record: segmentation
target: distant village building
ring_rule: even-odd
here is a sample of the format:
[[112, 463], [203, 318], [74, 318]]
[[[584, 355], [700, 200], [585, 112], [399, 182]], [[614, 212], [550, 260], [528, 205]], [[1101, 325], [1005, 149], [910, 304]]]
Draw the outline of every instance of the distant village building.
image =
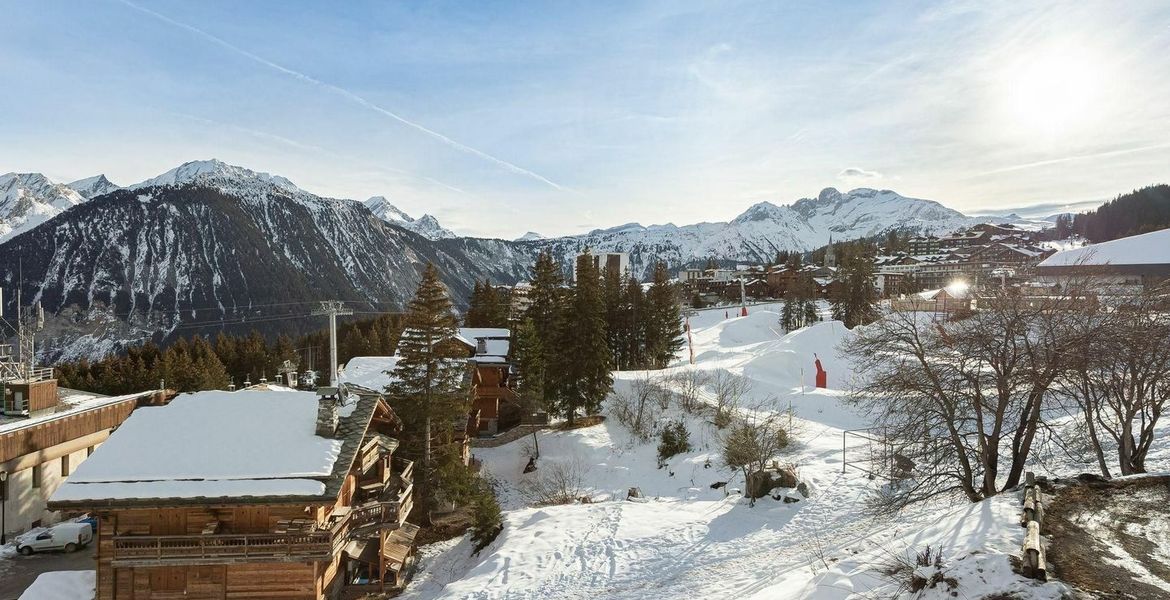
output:
[[58, 488], [110, 435], [139, 405], [165, 402], [165, 392], [152, 390], [124, 396], [113, 397], [59, 387], [53, 369], [21, 365], [12, 360], [10, 347], [4, 345], [0, 350], [0, 442], [0, 534], [5, 538], [37, 526], [55, 523], [61, 516], [47, 506], [48, 499]]
[[181, 395], [165, 406], [141, 408], [53, 494], [49, 506], [55, 510], [87, 511], [100, 517], [97, 538], [97, 600], [263, 598], [318, 600], [376, 592], [400, 584], [411, 558], [417, 527], [405, 522], [413, 504], [413, 463], [394, 456], [400, 422], [379, 392], [343, 384], [342, 388], [322, 388], [319, 393], [279, 390], [212, 391]]
[[[630, 260], [629, 253], [623, 252], [604, 252], [600, 253], [589, 253], [593, 261], [593, 266], [603, 273], [606, 271], [619, 273], [623, 277], [630, 273]], [[579, 261], [586, 255], [582, 253], [577, 256], [576, 260]], [[576, 280], [576, 269], [573, 269], [573, 279]]]
[[1161, 285], [1170, 280], [1170, 229], [1161, 230], [1058, 252], [1048, 257], [1037, 265], [1036, 271], [1039, 281], [1056, 284], [1066, 284], [1071, 280], [1091, 276], [1097, 285], [1121, 286], [1144, 289], [1148, 289]]

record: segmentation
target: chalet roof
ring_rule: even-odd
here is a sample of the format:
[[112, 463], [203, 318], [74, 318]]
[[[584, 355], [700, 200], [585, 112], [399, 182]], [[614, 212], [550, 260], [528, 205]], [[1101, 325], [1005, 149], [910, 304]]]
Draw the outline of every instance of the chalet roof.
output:
[[137, 399], [155, 394], [158, 390], [153, 390], [118, 396], [107, 396], [99, 394], [66, 388], [58, 388], [59, 403], [54, 409], [28, 417], [12, 417], [0, 415], [0, 435], [25, 428], [40, 425], [53, 420], [63, 418], [110, 405]]
[[1113, 267], [1137, 265], [1160, 265], [1164, 267], [1170, 265], [1170, 228], [1152, 232], [1057, 252], [1040, 263], [1039, 268], [1091, 266], [1108, 266]]
[[217, 500], [227, 503], [298, 501], [303, 502], [326, 501], [335, 498], [359, 448], [380, 397], [376, 394], [352, 395], [332, 439], [315, 435], [318, 401], [315, 392], [242, 390], [237, 392], [211, 391], [177, 396], [168, 406], [140, 408], [60, 486], [49, 501], [54, 508], [204, 503]]
[[[474, 361], [479, 362], [501, 362], [509, 354], [510, 346], [510, 330], [505, 328], [459, 328], [457, 338], [475, 351]], [[482, 340], [484, 348], [481, 353], [479, 345]], [[491, 357], [501, 359], [495, 361]]]
[[396, 378], [390, 373], [395, 368], [400, 357], [395, 355], [393, 356], [365, 356], [352, 358], [339, 370], [338, 377], [340, 382], [357, 385], [375, 391], [382, 391]]

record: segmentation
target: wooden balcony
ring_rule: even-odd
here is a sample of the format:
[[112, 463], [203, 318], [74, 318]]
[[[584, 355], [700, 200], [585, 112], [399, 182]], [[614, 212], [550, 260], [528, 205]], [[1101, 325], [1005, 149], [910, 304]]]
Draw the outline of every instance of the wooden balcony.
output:
[[270, 562], [305, 562], [330, 560], [333, 555], [332, 531], [314, 531], [306, 533], [286, 534], [269, 533], [155, 536], [117, 536], [113, 538], [113, 566], [153, 566], [179, 564], [220, 564]]
[[406, 488], [396, 492], [389, 492], [385, 499], [367, 502], [352, 508], [346, 520], [349, 533], [357, 533], [361, 530], [401, 527], [413, 506], [413, 484], [407, 484]]

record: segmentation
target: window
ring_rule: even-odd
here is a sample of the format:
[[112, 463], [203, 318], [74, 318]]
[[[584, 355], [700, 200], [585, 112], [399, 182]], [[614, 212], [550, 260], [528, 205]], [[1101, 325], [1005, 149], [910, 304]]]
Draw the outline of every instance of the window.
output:
[[70, 473], [70, 455], [63, 455], [61, 459], [60, 469], [62, 477], [67, 477]]
[[35, 465], [32, 469], [32, 487], [35, 489], [39, 489], [41, 486], [41, 470], [42, 470], [40, 465]]

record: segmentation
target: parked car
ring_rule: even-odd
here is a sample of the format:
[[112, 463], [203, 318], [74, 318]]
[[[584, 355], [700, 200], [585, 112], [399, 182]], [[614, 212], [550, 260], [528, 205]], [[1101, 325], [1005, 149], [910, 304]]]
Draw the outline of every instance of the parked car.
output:
[[93, 540], [93, 530], [88, 522], [66, 522], [47, 528], [38, 528], [16, 537], [17, 551], [21, 554], [27, 556], [37, 552], [60, 550], [67, 552], [72, 552], [85, 547]]

